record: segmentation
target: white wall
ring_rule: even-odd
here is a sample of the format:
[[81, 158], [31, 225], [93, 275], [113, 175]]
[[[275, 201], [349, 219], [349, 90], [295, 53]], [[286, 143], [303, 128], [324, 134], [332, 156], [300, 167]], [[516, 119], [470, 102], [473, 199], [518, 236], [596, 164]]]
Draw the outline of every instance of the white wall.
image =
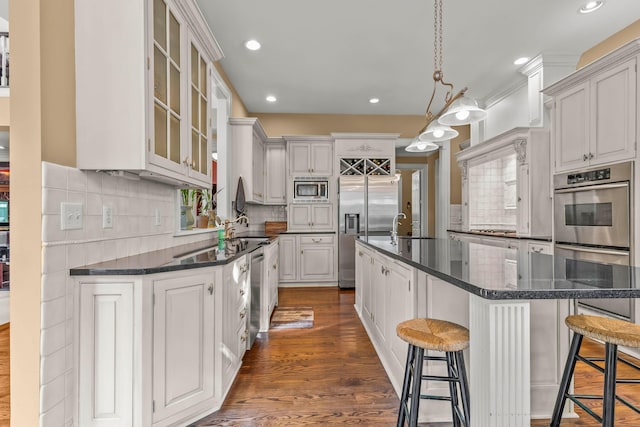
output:
[[[81, 266], [208, 239], [213, 234], [207, 233], [174, 238], [177, 221], [176, 202], [176, 191], [173, 187], [150, 181], [135, 181], [110, 176], [103, 173], [83, 171], [54, 164], [42, 162], [42, 220], [41, 335], [40, 417], [42, 426], [74, 425], [72, 396], [76, 373], [73, 369], [73, 283], [68, 269]], [[60, 230], [60, 202], [82, 202], [84, 206], [83, 217], [84, 228], [80, 230]], [[102, 205], [110, 205], [113, 209], [113, 229], [102, 229]], [[155, 208], [161, 211], [161, 226], [154, 226]], [[11, 286], [21, 286], [15, 283]]]

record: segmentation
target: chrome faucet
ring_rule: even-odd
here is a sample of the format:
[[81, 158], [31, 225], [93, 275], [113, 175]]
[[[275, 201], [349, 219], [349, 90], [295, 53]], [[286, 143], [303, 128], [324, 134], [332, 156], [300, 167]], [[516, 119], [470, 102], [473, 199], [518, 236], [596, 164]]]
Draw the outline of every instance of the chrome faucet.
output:
[[395, 215], [393, 219], [392, 225], [391, 240], [391, 244], [393, 245], [397, 245], [397, 225], [400, 223], [398, 222], [400, 218], [405, 219], [406, 219], [406, 215], [404, 213], [400, 212]]

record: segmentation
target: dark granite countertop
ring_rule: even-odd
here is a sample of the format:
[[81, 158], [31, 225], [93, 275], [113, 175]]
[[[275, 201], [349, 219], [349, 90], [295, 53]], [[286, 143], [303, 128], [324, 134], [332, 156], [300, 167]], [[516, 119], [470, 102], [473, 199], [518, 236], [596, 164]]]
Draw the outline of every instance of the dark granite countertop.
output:
[[567, 259], [557, 256], [486, 245], [446, 239], [414, 238], [398, 238], [398, 246], [391, 245], [389, 237], [360, 237], [359, 241], [383, 254], [407, 264], [483, 298], [495, 300], [506, 299], [563, 299], [586, 298], [640, 298], [640, 290], [636, 279], [640, 270], [636, 267], [610, 265], [614, 280], [613, 284], [599, 283], [596, 277], [590, 277], [587, 272], [580, 282], [561, 277]]
[[477, 230], [467, 231], [455, 230], [451, 229], [446, 231], [449, 232], [476, 236], [480, 236], [516, 239], [523, 240], [533, 240], [545, 242], [551, 242], [552, 240], [551, 236], [532, 236], [534, 237], [517, 236], [515, 230], [514, 232], [497, 230]]
[[272, 240], [276, 238], [250, 234], [227, 240], [219, 247], [217, 239], [213, 239], [188, 245], [184, 245], [122, 258], [71, 269], [69, 274], [73, 276], [128, 275], [141, 275], [214, 266], [224, 265], [263, 246], [261, 239]]

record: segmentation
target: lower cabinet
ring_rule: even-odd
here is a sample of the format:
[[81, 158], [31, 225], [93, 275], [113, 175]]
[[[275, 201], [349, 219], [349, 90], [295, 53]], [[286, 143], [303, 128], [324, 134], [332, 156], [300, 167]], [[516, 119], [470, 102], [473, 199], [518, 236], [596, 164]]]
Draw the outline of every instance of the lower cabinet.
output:
[[190, 407], [214, 397], [214, 310], [215, 306], [214, 285], [214, 278], [210, 273], [197, 275], [154, 280], [153, 285], [154, 294], [153, 345], [153, 422], [157, 423], [173, 415], [180, 414]]
[[280, 282], [335, 282], [337, 278], [336, 263], [337, 263], [336, 238], [334, 234], [302, 234], [298, 235], [288, 234], [279, 236], [280, 244]]
[[269, 330], [270, 318], [272, 313], [278, 303], [279, 263], [279, 243], [277, 238], [274, 242], [264, 248], [264, 259], [265, 259], [261, 293], [261, 308], [260, 331], [265, 332]]
[[375, 348], [382, 361], [394, 386], [401, 385], [406, 359], [407, 344], [396, 336], [396, 325], [405, 320], [417, 317], [416, 292], [416, 270], [385, 256], [368, 250], [364, 245], [356, 243], [356, 301], [361, 297], [362, 309], [359, 314]]
[[77, 404], [74, 417], [80, 426], [162, 427], [188, 424], [218, 409], [239, 369], [247, 344], [246, 320], [249, 306], [249, 266], [246, 254], [228, 265], [137, 276], [88, 276], [75, 278], [74, 340], [77, 344], [74, 356], [78, 387], [74, 391]]
[[333, 216], [334, 218], [333, 205], [330, 203], [320, 203], [316, 204], [290, 204], [289, 211], [288, 229], [292, 231], [329, 231], [333, 230]]

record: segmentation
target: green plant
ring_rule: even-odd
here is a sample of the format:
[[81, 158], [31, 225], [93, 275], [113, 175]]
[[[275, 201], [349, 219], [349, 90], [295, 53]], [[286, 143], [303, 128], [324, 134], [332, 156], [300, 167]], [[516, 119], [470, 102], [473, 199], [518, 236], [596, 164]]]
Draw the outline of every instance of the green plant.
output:
[[183, 206], [190, 206], [191, 202], [194, 198], [194, 194], [195, 194], [194, 190], [188, 189], [182, 189], [180, 190], [181, 194], [181, 201]]
[[210, 190], [206, 189], [201, 189], [203, 190], [199, 190], [200, 198], [200, 214], [204, 215], [208, 214], [208, 211], [212, 209], [212, 195]]

